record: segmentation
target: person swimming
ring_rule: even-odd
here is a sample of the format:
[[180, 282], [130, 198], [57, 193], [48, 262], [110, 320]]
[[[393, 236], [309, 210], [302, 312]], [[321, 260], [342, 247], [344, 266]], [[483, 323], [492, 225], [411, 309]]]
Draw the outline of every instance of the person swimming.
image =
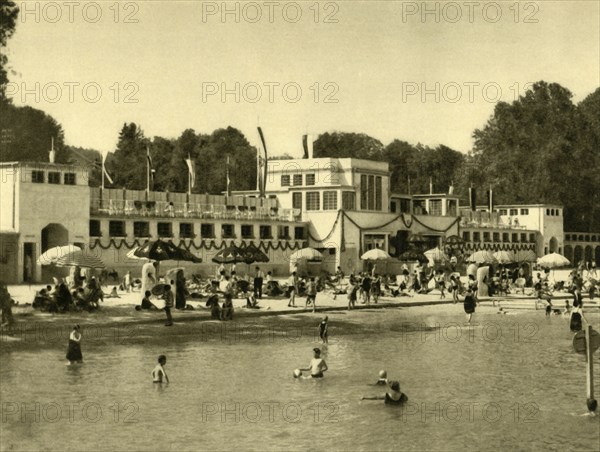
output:
[[384, 395], [380, 396], [366, 397], [362, 397], [362, 400], [384, 400], [384, 404], [389, 405], [401, 405], [408, 401], [406, 394], [402, 393], [400, 389], [400, 385], [399, 381], [389, 381], [389, 389]]
[[379, 378], [375, 384], [379, 386], [388, 384], [387, 373], [385, 370], [381, 370], [379, 373]]
[[318, 347], [313, 349], [314, 357], [307, 368], [299, 369], [302, 372], [306, 371], [310, 371], [312, 378], [320, 378], [324, 377], [324, 372], [328, 370], [328, 367], [324, 360], [321, 357], [321, 351]]

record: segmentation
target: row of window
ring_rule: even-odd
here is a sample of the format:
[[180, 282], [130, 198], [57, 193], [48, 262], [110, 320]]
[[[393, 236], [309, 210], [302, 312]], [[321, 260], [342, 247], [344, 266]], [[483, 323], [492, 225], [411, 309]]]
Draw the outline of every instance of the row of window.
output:
[[600, 236], [585, 234], [565, 234], [565, 240], [568, 241], [588, 241], [586, 242], [592, 241], [590, 242], [600, 241]]
[[546, 209], [546, 215], [549, 216], [560, 216], [560, 209]]
[[[47, 180], [49, 184], [61, 184], [61, 173], [63, 176], [63, 184], [68, 185], [76, 185], [76, 173], [65, 173], [49, 171], [47, 174]], [[32, 173], [32, 183], [45, 183], [45, 179], [46, 173], [40, 170], [33, 170]]]
[[[307, 211], [330, 210], [338, 210], [338, 195], [337, 191], [322, 191], [324, 192], [315, 191], [313, 192], [305, 192], [305, 205]], [[292, 192], [292, 208], [303, 210], [303, 192]], [[353, 196], [351, 200], [344, 192], [343, 199], [346, 205], [350, 206], [353, 211], [354, 207], [354, 192], [347, 192]]]
[[[111, 237], [127, 237], [127, 233], [126, 222], [121, 220], [110, 220], [108, 234]], [[151, 237], [150, 223], [146, 221], [133, 221], [133, 236], [139, 238]], [[195, 223], [182, 223], [179, 223], [179, 238], [196, 238]], [[157, 222], [157, 236], [166, 238], [173, 237], [173, 223], [169, 222]], [[233, 239], [238, 238], [235, 224], [221, 224], [221, 238], [226, 239]], [[200, 223], [200, 238], [216, 238], [215, 229], [215, 224], [211, 223]], [[252, 239], [257, 238], [255, 235], [255, 225], [243, 224], [239, 228], [240, 238], [245, 239]], [[90, 220], [89, 227], [89, 235], [92, 237], [102, 237], [102, 232], [100, 220]], [[258, 238], [263, 239], [273, 239], [272, 225], [259, 225], [259, 231]], [[277, 227], [277, 239], [291, 240], [290, 230], [290, 226], [281, 225]], [[298, 226], [294, 228], [294, 240], [305, 240], [306, 231], [304, 226]]]
[[484, 242], [494, 242], [498, 243], [502, 242], [509, 243], [536, 243], [536, 233], [503, 233], [495, 232], [491, 233], [488, 231], [483, 232], [483, 236], [480, 231], [463, 231], [463, 240], [466, 242], [481, 242], [482, 236]]
[[382, 211], [382, 176], [365, 175], [361, 175], [361, 210], [373, 210]]
[[520, 209], [514, 208], [510, 209], [499, 209], [498, 212], [500, 216], [504, 216], [508, 215], [513, 216], [521, 215], [525, 216], [529, 215], [529, 209], [527, 208], [522, 208]]
[[[302, 186], [303, 178], [302, 174], [296, 174], [292, 176], [290, 175], [281, 175], [281, 186]], [[305, 174], [305, 186], [314, 186], [316, 181], [315, 173]]]

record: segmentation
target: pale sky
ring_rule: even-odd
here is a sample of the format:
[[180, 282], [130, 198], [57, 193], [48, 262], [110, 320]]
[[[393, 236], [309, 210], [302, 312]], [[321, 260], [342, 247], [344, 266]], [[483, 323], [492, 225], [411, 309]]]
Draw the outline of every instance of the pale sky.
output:
[[[541, 80], [557, 82], [571, 90], [577, 103], [600, 86], [600, 14], [598, 1], [486, 2], [426, 3], [432, 12], [422, 17], [424, 2], [367, 1], [321, 2], [229, 2], [226, 7], [239, 11], [239, 23], [234, 13], [221, 17], [223, 2], [177, 1], [110, 2], [18, 2], [22, 7], [16, 33], [9, 42], [8, 52], [14, 104], [26, 104], [47, 111], [63, 125], [67, 144], [95, 148], [104, 152], [113, 151], [123, 122], [138, 122], [147, 136], [178, 137], [187, 127], [205, 133], [230, 125], [241, 130], [252, 144], [259, 146], [256, 125], [262, 125], [270, 155], [302, 155], [301, 134], [318, 134], [328, 131], [365, 132], [386, 144], [395, 138], [433, 146], [443, 143], [464, 153], [471, 149], [473, 129], [484, 126], [498, 100], [513, 101], [527, 83]], [[221, 87], [231, 91], [222, 101]]]

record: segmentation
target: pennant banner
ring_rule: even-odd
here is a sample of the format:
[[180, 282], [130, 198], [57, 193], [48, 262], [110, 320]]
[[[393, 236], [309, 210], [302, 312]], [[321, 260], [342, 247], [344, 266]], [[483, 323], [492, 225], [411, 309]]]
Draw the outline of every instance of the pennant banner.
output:
[[188, 159], [185, 159], [186, 163], [187, 164], [190, 177], [190, 186], [191, 188], [195, 187], [195, 162], [191, 160], [190, 156], [188, 154]]

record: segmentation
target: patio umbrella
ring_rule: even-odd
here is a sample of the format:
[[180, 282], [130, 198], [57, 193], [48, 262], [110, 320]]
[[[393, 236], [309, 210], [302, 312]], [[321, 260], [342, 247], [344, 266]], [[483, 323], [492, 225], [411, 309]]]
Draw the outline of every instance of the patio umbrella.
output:
[[515, 261], [518, 262], [536, 262], [537, 260], [537, 254], [532, 250], [519, 250], [515, 252]]
[[101, 269], [105, 268], [105, 264], [97, 257], [89, 253], [85, 253], [80, 249], [69, 252], [56, 260], [55, 264], [60, 267], [65, 267], [78, 266], [84, 268], [94, 268]]
[[459, 246], [464, 244], [464, 240], [460, 237], [456, 235], [451, 235], [445, 239], [444, 244], [448, 246]]
[[127, 258], [132, 259], [139, 259], [137, 260], [145, 259], [149, 259], [145, 257], [139, 257], [134, 253], [140, 248], [139, 246], [131, 249], [126, 255]]
[[303, 259], [310, 261], [319, 261], [323, 259], [322, 254], [317, 250], [313, 248], [308, 247], [299, 250], [291, 254], [289, 258], [290, 262], [294, 262], [298, 260]]
[[515, 262], [515, 257], [514, 253], [503, 250], [501, 250], [494, 253], [493, 254], [493, 255], [498, 262], [498, 263], [503, 264]]
[[257, 263], [265, 263], [270, 261], [269, 257], [254, 244], [251, 244], [242, 250], [245, 252], [246, 256], [245, 262], [248, 264]]
[[420, 234], [412, 234], [408, 239], [408, 243], [417, 244], [422, 244], [427, 242], [427, 240]]
[[417, 261], [421, 263], [428, 263], [429, 259], [422, 253], [418, 251], [414, 250], [408, 250], [403, 253], [399, 256], [399, 260], [404, 261]]
[[430, 260], [439, 262], [446, 261], [448, 260], [448, 256], [438, 247], [425, 251], [424, 255]]
[[391, 257], [388, 253], [383, 250], [378, 248], [374, 248], [366, 252], [361, 256], [361, 260], [386, 260], [391, 258]]
[[47, 265], [54, 264], [61, 257], [71, 252], [76, 251], [81, 251], [81, 248], [75, 245], [68, 245], [55, 247], [49, 249], [40, 256], [36, 262], [40, 265]]
[[245, 261], [247, 255], [245, 250], [235, 245], [231, 245], [225, 248], [224, 248], [217, 253], [212, 259], [213, 262], [223, 264], [228, 264], [241, 263]]
[[550, 268], [552, 269], [565, 266], [570, 265], [570, 261], [565, 257], [557, 253], [552, 253], [542, 257], [537, 260], [537, 263], [543, 267]]
[[154, 241], [149, 241], [134, 251], [133, 255], [139, 258], [144, 258], [157, 261], [173, 260], [180, 261], [189, 261], [194, 263], [198, 263], [202, 262], [202, 259], [194, 255], [187, 250], [177, 247], [171, 242], [165, 242], [161, 240], [152, 240]]
[[467, 258], [467, 262], [474, 262], [478, 264], [489, 264], [498, 263], [492, 252], [488, 250], [481, 250], [472, 254]]

